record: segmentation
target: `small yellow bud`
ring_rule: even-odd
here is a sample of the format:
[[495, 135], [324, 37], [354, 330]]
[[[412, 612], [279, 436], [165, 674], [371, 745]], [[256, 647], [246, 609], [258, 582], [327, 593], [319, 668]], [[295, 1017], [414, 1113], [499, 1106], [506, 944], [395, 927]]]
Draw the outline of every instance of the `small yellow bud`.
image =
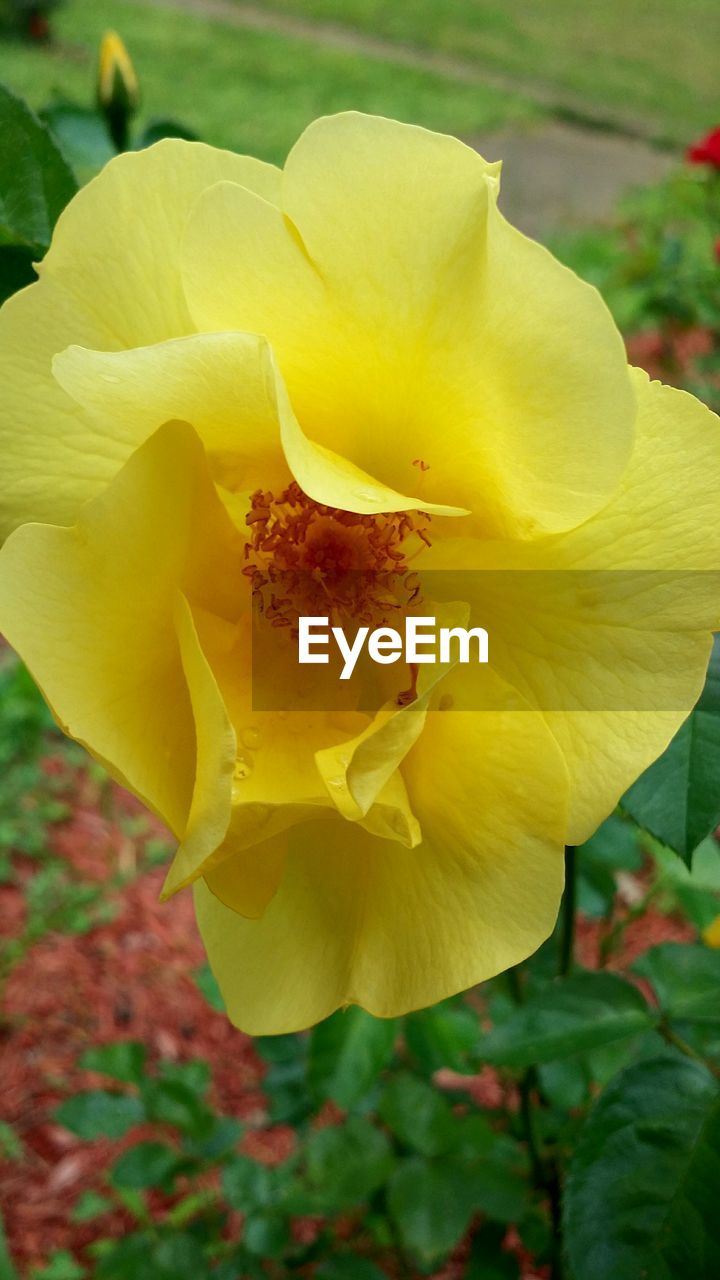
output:
[[113, 140], [119, 151], [125, 149], [127, 142], [129, 120], [138, 108], [140, 97], [139, 82], [133, 65], [124, 43], [116, 32], [108, 31], [102, 39], [99, 56], [97, 90], [98, 105], [106, 120]]

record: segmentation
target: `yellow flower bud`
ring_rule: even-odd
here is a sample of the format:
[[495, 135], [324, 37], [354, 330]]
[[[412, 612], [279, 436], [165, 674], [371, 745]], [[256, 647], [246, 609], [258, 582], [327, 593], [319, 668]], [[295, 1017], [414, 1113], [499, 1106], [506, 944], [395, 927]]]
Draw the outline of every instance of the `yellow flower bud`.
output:
[[140, 98], [139, 83], [134, 67], [124, 43], [116, 32], [108, 31], [103, 37], [100, 48], [98, 68], [97, 97], [99, 107], [106, 119], [112, 137], [119, 151], [126, 148], [129, 120], [138, 108]]

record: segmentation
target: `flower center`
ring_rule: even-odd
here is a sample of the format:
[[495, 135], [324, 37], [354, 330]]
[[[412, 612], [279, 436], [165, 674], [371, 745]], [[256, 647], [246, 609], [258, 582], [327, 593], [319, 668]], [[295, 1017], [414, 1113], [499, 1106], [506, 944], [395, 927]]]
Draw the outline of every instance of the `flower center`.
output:
[[409, 565], [429, 541], [430, 515], [420, 512], [402, 512], [365, 515], [334, 508], [312, 501], [294, 481], [276, 497], [271, 491], [255, 491], [246, 520], [249, 530], [243, 573], [250, 579], [255, 604], [274, 627], [289, 627], [296, 636], [298, 616], [328, 615], [336, 626], [350, 620], [360, 625], [382, 626], [407, 608], [420, 604], [420, 581]]

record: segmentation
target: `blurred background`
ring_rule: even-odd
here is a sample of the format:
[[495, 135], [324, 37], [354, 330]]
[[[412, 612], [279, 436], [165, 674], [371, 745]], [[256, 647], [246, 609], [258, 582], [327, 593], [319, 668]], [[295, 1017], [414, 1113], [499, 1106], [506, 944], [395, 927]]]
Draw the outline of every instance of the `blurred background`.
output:
[[[297, 1272], [327, 1280], [368, 1280], [419, 1275], [536, 1280], [551, 1274], [552, 1224], [524, 1189], [523, 1154], [514, 1129], [516, 1081], [477, 1055], [478, 1016], [502, 1019], [509, 997], [503, 982], [382, 1031], [357, 1010], [313, 1033], [253, 1043], [228, 1025], [199, 943], [188, 897], [161, 908], [157, 900], [168, 835], [76, 748], [60, 739], [27, 674], [7, 650], [0, 649], [0, 976], [4, 989], [0, 1031], [0, 1183], [7, 1241], [0, 1235], [0, 1275], [62, 1280], [278, 1276]], [[719, 7], [716, 0], [275, 0], [63, 0], [0, 0], [0, 81], [22, 95], [47, 123], [81, 182], [89, 179], [116, 150], [174, 133], [281, 162], [294, 139], [313, 117], [351, 107], [455, 133], [490, 159], [504, 159], [502, 209], [603, 291], [636, 363], [720, 406], [720, 176]], [[668, 849], [616, 814], [583, 851], [579, 886], [581, 962], [623, 972], [651, 945], [676, 940], [720, 947], [720, 867], [714, 835], [703, 840], [691, 872]], [[443, 1157], [456, 1101], [475, 1110], [474, 1148], [481, 1150], [486, 1116], [504, 1136], [474, 1175], [477, 1199], [466, 1205], [450, 1183], [435, 1184], [417, 1160]], [[108, 28], [120, 34], [140, 85], [140, 104], [114, 132], [110, 112], [96, 109], [99, 48]], [[544, 1093], [580, 1110], [638, 1047], [542, 1068]], [[242, 1269], [223, 1262], [242, 1235]], [[381, 1104], [382, 1127], [367, 1120]], [[572, 1144], [571, 1127], [556, 1140]]]
[[[459, 135], [493, 157], [507, 158], [508, 214], [542, 234], [568, 222], [606, 220], [617, 197], [627, 185], [659, 178], [690, 141], [714, 122], [717, 111], [717, 66], [720, 43], [720, 12], [713, 0], [606, 0], [603, 4], [566, 0], [394, 0], [258, 0], [250, 5], [238, 0], [64, 0], [60, 3], [0, 0], [6, 35], [0, 54], [1, 78], [39, 108], [55, 96], [85, 101], [91, 93], [98, 42], [107, 28], [119, 29], [141, 79], [145, 118], [174, 116], [207, 141], [280, 162], [304, 125], [318, 115], [351, 107], [413, 121]], [[11, 26], [27, 40], [7, 40]]]

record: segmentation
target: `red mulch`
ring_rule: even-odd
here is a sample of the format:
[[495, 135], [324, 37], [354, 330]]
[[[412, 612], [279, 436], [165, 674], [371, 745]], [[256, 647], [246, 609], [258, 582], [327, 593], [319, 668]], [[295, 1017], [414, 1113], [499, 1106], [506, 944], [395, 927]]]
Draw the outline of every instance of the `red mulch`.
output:
[[[165, 907], [157, 900], [164, 873], [160, 867], [107, 894], [118, 908], [114, 919], [83, 936], [49, 935], [39, 942], [12, 972], [5, 993], [5, 1026], [0, 1028], [2, 1044], [2, 1119], [11, 1125], [23, 1145], [24, 1159], [0, 1161], [0, 1190], [11, 1254], [20, 1269], [41, 1264], [54, 1248], [79, 1249], [99, 1233], [96, 1224], [76, 1225], [69, 1220], [70, 1210], [83, 1190], [99, 1187], [101, 1173], [122, 1148], [146, 1135], [135, 1129], [129, 1141], [85, 1143], [52, 1122], [51, 1113], [60, 1100], [80, 1090], [107, 1083], [75, 1066], [82, 1052], [93, 1045], [125, 1039], [140, 1040], [147, 1046], [150, 1060], [206, 1058], [212, 1065], [213, 1100], [219, 1111], [258, 1126], [265, 1118], [265, 1103], [261, 1088], [263, 1069], [250, 1040], [209, 1007], [190, 976], [206, 959], [194, 920], [190, 894], [181, 894]], [[97, 789], [81, 774], [72, 819], [54, 831], [53, 848], [75, 867], [84, 881], [104, 881], [120, 871], [127, 874], [137, 855], [136, 844], [119, 828], [117, 817], [142, 812], [133, 799], [114, 786], [111, 793], [114, 816], [106, 818], [96, 811]], [[293, 1145], [292, 1131], [276, 1128], [247, 1138], [247, 1148], [261, 1160], [284, 1158]], [[0, 935], [8, 937], [18, 934], [24, 915], [23, 894], [18, 887], [0, 886]], [[127, 1226], [119, 1212], [101, 1219], [104, 1235], [121, 1234]]]
[[[188, 892], [161, 906], [158, 899], [164, 871], [161, 867], [104, 890], [118, 909], [114, 918], [83, 936], [49, 935], [37, 944], [11, 974], [6, 991], [5, 1024], [0, 1023], [2, 1098], [0, 1117], [12, 1126], [23, 1146], [23, 1159], [0, 1162], [0, 1194], [11, 1253], [21, 1271], [42, 1264], [53, 1249], [64, 1248], [76, 1253], [96, 1237], [121, 1235], [131, 1224], [118, 1209], [89, 1224], [73, 1224], [69, 1214], [82, 1191], [101, 1188], [102, 1174], [120, 1150], [148, 1134], [137, 1129], [124, 1141], [81, 1141], [52, 1121], [53, 1108], [65, 1097], [105, 1082], [75, 1065], [85, 1048], [122, 1039], [142, 1040], [151, 1060], [204, 1058], [211, 1064], [213, 1100], [220, 1112], [240, 1117], [251, 1127], [243, 1144], [248, 1153], [268, 1163], [287, 1157], [295, 1139], [288, 1127], [267, 1127], [262, 1085], [263, 1067], [249, 1039], [208, 1006], [190, 976], [205, 960]], [[118, 873], [131, 876], [148, 833], [132, 838], [125, 831], [128, 819], [145, 811], [117, 786], [102, 791], [82, 770], [70, 775], [74, 796], [72, 818], [52, 832], [53, 849], [73, 866], [83, 881], [111, 882]], [[687, 925], [650, 912], [629, 927], [623, 964], [655, 941], [690, 936]], [[22, 926], [25, 901], [20, 887], [0, 885], [0, 936], [15, 936]], [[495, 1073], [486, 1068], [476, 1079], [471, 1093], [477, 1105], [495, 1107], [509, 1100]], [[581, 961], [592, 964], [596, 959], [599, 927], [585, 922], [579, 940]], [[445, 1267], [436, 1280], [457, 1280], [462, 1273], [462, 1249], [455, 1262]], [[545, 1272], [533, 1269], [527, 1258], [524, 1280], [541, 1280]], [[450, 1072], [437, 1082], [450, 1091], [457, 1086]], [[46, 763], [52, 773], [67, 770], [60, 760]], [[150, 835], [162, 836], [160, 824], [149, 822]], [[161, 1210], [164, 1198], [153, 1193], [153, 1206]], [[19, 870], [29, 877], [34, 865], [29, 861]], [[298, 1224], [299, 1231], [312, 1233], [313, 1223]]]

